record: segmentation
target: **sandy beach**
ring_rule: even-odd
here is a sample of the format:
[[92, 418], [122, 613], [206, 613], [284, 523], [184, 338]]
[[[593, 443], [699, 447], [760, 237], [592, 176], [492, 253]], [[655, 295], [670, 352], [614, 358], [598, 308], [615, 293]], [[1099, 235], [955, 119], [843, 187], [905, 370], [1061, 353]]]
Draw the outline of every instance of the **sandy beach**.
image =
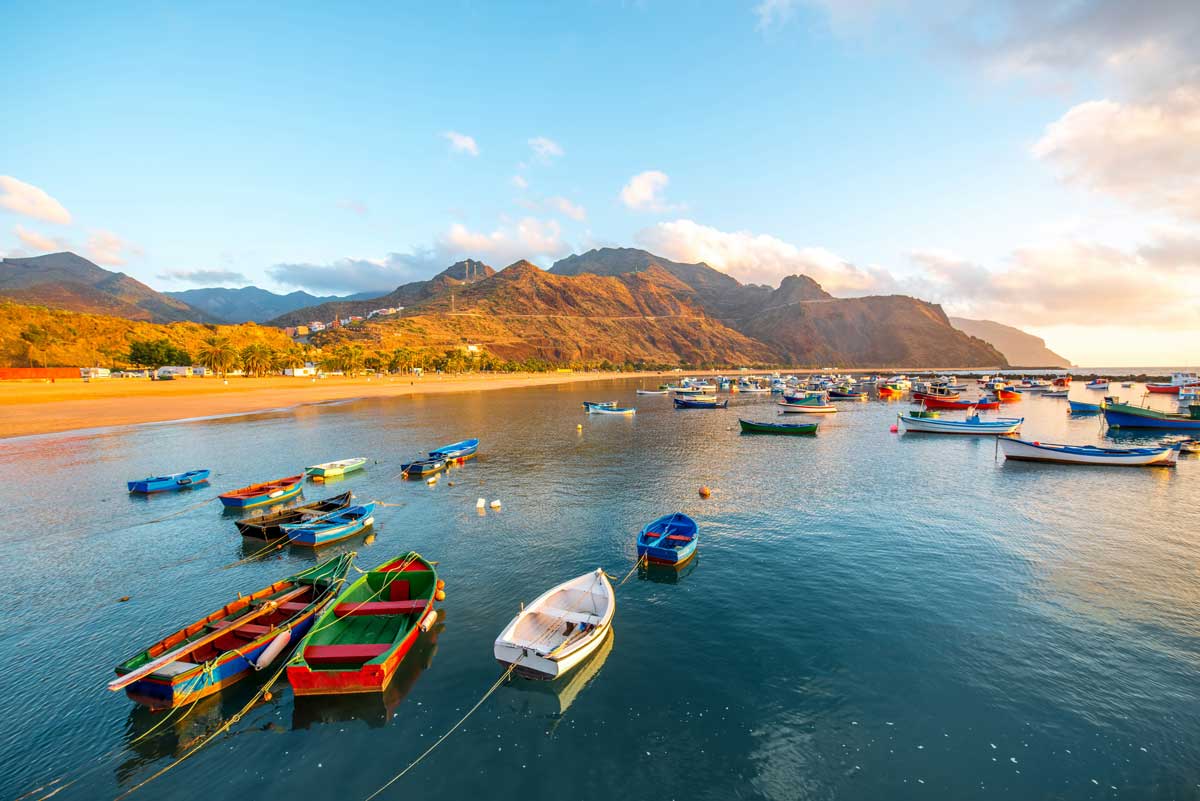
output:
[[283, 377], [253, 378], [193, 378], [171, 381], [152, 381], [144, 379], [64, 380], [53, 382], [6, 382], [0, 385], [0, 438], [252, 412], [304, 404], [356, 398], [451, 393], [551, 385], [623, 378], [647, 378], [647, 388], [669, 380], [662, 373], [540, 373], [530, 374], [460, 375], [429, 375], [419, 378], [400, 376], [361, 378], [332, 377], [320, 379]]

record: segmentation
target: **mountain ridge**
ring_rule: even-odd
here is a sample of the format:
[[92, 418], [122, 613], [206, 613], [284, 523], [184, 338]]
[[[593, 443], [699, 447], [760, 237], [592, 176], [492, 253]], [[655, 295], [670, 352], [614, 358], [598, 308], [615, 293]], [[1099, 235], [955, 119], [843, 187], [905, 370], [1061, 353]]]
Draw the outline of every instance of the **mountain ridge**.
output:
[[280, 294], [252, 285], [238, 288], [213, 287], [163, 292], [224, 322], [233, 324], [249, 321], [264, 323], [295, 310], [332, 302], [354, 302], [375, 299], [380, 293], [368, 292], [345, 296], [316, 296], [301, 290]]
[[1071, 361], [1048, 348], [1043, 339], [1018, 328], [989, 320], [977, 320], [951, 316], [950, 321], [952, 325], [968, 334], [989, 342], [1005, 355], [1011, 365], [1026, 367], [1071, 367]]

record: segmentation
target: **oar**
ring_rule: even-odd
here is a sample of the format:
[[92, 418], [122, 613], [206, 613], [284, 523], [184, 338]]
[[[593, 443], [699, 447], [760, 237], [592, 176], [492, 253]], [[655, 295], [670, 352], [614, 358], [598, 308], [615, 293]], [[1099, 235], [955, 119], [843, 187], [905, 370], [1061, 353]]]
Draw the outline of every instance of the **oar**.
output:
[[108, 684], [108, 689], [115, 691], [135, 682], [165, 666], [179, 660], [199, 647], [215, 640], [227, 633], [277, 609], [283, 603], [308, 591], [309, 585], [297, 588], [278, 598], [269, 600], [256, 610], [234, 621], [230, 625], [212, 632], [152, 661], [132, 672], [124, 675]]

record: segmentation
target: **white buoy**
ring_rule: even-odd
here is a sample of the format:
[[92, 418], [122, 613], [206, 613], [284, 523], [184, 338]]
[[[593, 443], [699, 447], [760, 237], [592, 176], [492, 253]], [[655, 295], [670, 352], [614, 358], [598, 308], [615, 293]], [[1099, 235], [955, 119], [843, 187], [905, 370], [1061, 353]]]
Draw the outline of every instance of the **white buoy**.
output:
[[254, 664], [255, 670], [260, 671], [269, 666], [280, 654], [289, 643], [291, 638], [291, 629], [279, 633], [261, 654], [258, 659]]
[[438, 480], [438, 476], [434, 475], [436, 476], [431, 477], [426, 480], [427, 485], [433, 486]]
[[501, 509], [501, 504], [500, 500], [496, 499], [496, 500], [491, 501], [490, 506], [493, 509]]
[[478, 498], [476, 506], [477, 509], [483, 509], [486, 505], [486, 499], [481, 497], [482, 498]]

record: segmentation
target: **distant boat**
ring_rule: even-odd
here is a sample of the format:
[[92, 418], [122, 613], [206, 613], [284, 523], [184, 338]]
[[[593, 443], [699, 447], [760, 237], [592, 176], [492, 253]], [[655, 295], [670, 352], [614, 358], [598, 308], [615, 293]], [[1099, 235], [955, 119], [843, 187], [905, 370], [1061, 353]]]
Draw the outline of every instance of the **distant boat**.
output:
[[561, 677], [585, 660], [602, 642], [610, 629], [615, 607], [614, 591], [603, 570], [598, 569], [553, 587], [521, 610], [502, 631], [494, 643], [494, 656], [501, 664], [514, 666], [514, 673], [529, 678], [549, 680]]
[[982, 420], [977, 414], [962, 420], [916, 418], [898, 415], [898, 424], [903, 431], [967, 435], [1005, 435], [1017, 432], [1023, 422], [1023, 418], [997, 418], [990, 420]]
[[1155, 409], [1114, 401], [1106, 402], [1103, 409], [1107, 424], [1114, 428], [1141, 428], [1191, 430], [1200, 430], [1200, 403], [1190, 405], [1188, 414], [1163, 412]]
[[897, 385], [888, 385], [879, 386], [877, 390], [880, 397], [883, 398], [894, 398], [899, 397], [903, 394], [904, 390], [903, 388]]
[[679, 396], [690, 395], [698, 395], [706, 393], [706, 388], [697, 386], [687, 386], [685, 387], [681, 387], [673, 388], [674, 394]]
[[913, 400], [926, 400], [930, 399], [947, 400], [959, 400], [960, 394], [956, 391], [944, 390], [934, 387], [927, 391], [913, 391], [912, 396]]
[[252, 485], [220, 495], [219, 497], [223, 505], [228, 508], [240, 508], [245, 509], [282, 501], [300, 494], [305, 474], [297, 475]]
[[831, 404], [815, 403], [797, 403], [781, 401], [777, 403], [783, 413], [824, 414], [832, 414], [838, 411], [837, 407]]
[[940, 411], [937, 410], [921, 409], [919, 410], [910, 410], [908, 414], [910, 417], [927, 419], [932, 418], [940, 418]]
[[1186, 439], [1188, 440], [1183, 440], [1178, 443], [1182, 452], [1189, 453], [1200, 453], [1200, 439]]
[[1042, 397], [1049, 398], [1069, 398], [1069, 390], [1054, 390], [1052, 391], [1047, 391], [1043, 393]]
[[404, 556], [392, 559], [363, 574], [326, 608], [287, 666], [288, 679], [296, 695], [315, 695], [383, 692], [422, 631], [427, 631], [436, 621], [435, 596], [443, 587], [432, 564], [413, 551]]
[[725, 399], [721, 401], [717, 401], [715, 397], [709, 399], [676, 397], [672, 399], [675, 408], [680, 409], [722, 409], [728, 407], [729, 400]]
[[1152, 393], [1169, 394], [1175, 394], [1179, 393], [1181, 387], [1196, 386], [1200, 386], [1200, 377], [1195, 373], [1176, 372], [1172, 374], [1170, 382], [1166, 383], [1148, 383], [1146, 386], [1148, 391]]
[[669, 390], [653, 390], [637, 389], [636, 392], [637, 395], [665, 395], [669, 394]]
[[401, 475], [405, 478], [419, 478], [436, 473], [446, 468], [446, 460], [442, 458], [431, 458], [418, 459], [408, 463], [402, 463], [401, 467], [402, 469]]
[[280, 525], [280, 529], [291, 544], [303, 546], [316, 547], [344, 540], [361, 532], [374, 523], [373, 514], [376, 507], [374, 502], [334, 511], [300, 522]]
[[1087, 390], [1100, 390], [1104, 391], [1108, 390], [1110, 382], [1106, 379], [1097, 379], [1090, 381], [1085, 385]]
[[607, 407], [611, 408], [617, 405], [616, 401], [597, 402], [583, 401], [582, 405], [585, 410], [595, 407]]
[[1125, 449], [1105, 448], [1091, 445], [1077, 446], [1002, 438], [999, 444], [1007, 459], [1077, 465], [1131, 466], [1175, 466], [1179, 452], [1173, 447], [1152, 447]]
[[974, 400], [949, 400], [930, 398], [922, 399], [922, 404], [929, 409], [952, 410], [968, 410], [972, 408], [979, 410], [991, 410], [998, 409], [1001, 404], [998, 400], [988, 397]]
[[277, 539], [285, 536], [279, 525], [301, 522], [307, 518], [321, 515], [349, 507], [353, 492], [348, 491], [326, 499], [268, 514], [249, 517], [234, 522], [243, 537], [267, 541]]
[[259, 590], [234, 599], [207, 616], [167, 636], [115, 668], [119, 678], [108, 685], [110, 690], [124, 689], [131, 699], [153, 708], [171, 708], [194, 702], [269, 666], [311, 628], [314, 616], [336, 595], [355, 554], [348, 553], [322, 563]]
[[997, 399], [1002, 402], [1011, 402], [1018, 401], [1022, 399], [1021, 393], [1002, 387], [995, 390]]
[[695, 555], [698, 542], [698, 527], [696, 521], [685, 514], [676, 512], [658, 518], [645, 526], [638, 535], [636, 545], [638, 558], [644, 558], [648, 563], [678, 567], [686, 563]]
[[615, 415], [632, 415], [636, 412], [636, 408], [629, 407], [629, 408], [598, 406], [593, 406], [588, 408], [588, 414]]
[[477, 452], [480, 440], [476, 438], [472, 438], [447, 445], [428, 453], [430, 459], [444, 459], [448, 461], [462, 461], [474, 457]]
[[867, 392], [843, 388], [841, 389], [835, 388], [829, 390], [829, 398], [832, 400], [867, 400]]
[[340, 476], [353, 471], [361, 469], [367, 461], [363, 456], [349, 459], [334, 461], [307, 467], [305, 471], [308, 476], [315, 477], [323, 477]]
[[159, 476], [153, 476], [138, 480], [127, 482], [127, 491], [131, 493], [144, 494], [183, 490], [199, 484], [206, 483], [211, 473], [210, 469], [198, 469], [181, 473]]
[[740, 428], [743, 433], [760, 434], [803, 435], [816, 434], [819, 423], [784, 423], [758, 422], [739, 419]]
[[1073, 414], [1093, 414], [1102, 411], [1104, 404], [1098, 404], [1069, 400], [1069, 411]]

